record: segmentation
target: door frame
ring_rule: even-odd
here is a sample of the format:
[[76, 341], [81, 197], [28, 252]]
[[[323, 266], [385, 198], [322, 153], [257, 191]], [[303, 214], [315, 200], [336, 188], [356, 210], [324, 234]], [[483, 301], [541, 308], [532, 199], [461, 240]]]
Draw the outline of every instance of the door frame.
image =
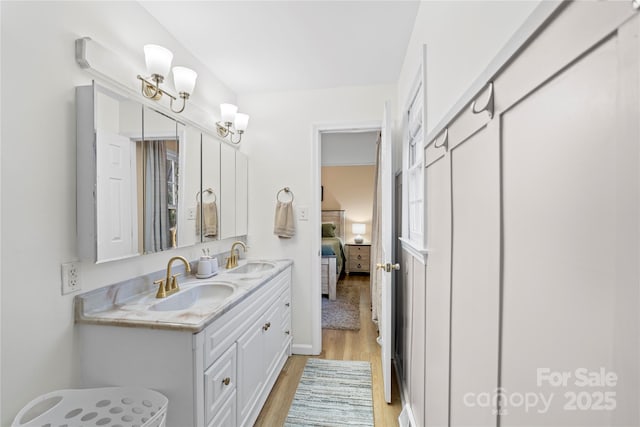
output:
[[[320, 231], [321, 225], [321, 138], [323, 133], [336, 132], [363, 132], [380, 130], [382, 126], [381, 120], [369, 120], [367, 121], [353, 121], [318, 123], [312, 125], [312, 187], [311, 191], [312, 199], [310, 210], [310, 220], [312, 229]], [[310, 295], [312, 340], [309, 354], [318, 355], [322, 352], [322, 335], [321, 300], [322, 296], [320, 259], [321, 255], [321, 233], [314, 232], [311, 239], [312, 245], [309, 253], [311, 266], [311, 290]]]

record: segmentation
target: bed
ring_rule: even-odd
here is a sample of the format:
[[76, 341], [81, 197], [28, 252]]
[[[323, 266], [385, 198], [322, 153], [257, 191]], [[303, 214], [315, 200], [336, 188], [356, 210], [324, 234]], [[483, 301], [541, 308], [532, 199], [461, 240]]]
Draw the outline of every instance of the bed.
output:
[[[336, 285], [339, 277], [343, 270], [345, 261], [344, 251], [345, 221], [344, 210], [322, 210], [322, 243], [321, 274], [322, 293], [328, 295], [331, 300], [336, 299]], [[333, 233], [329, 232], [333, 228]]]

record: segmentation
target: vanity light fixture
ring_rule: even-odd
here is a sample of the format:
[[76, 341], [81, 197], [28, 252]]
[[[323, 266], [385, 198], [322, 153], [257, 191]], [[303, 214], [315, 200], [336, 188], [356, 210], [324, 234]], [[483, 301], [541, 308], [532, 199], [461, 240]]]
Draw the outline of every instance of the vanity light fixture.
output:
[[186, 108], [186, 101], [193, 92], [197, 76], [196, 72], [188, 68], [179, 66], [174, 67], [172, 71], [173, 73], [174, 85], [182, 101], [182, 107], [175, 110], [173, 104], [177, 97], [159, 87], [170, 71], [173, 55], [171, 51], [161, 46], [150, 44], [144, 46], [145, 60], [148, 75], [151, 76], [146, 78], [139, 75], [137, 77], [141, 82], [141, 91], [144, 97], [158, 101], [163, 95], [167, 95], [170, 99], [170, 109], [175, 113], [181, 113]]
[[[249, 116], [246, 114], [238, 113], [238, 107], [232, 104], [225, 104], [220, 104], [221, 116], [221, 121], [216, 123], [217, 131], [218, 135], [223, 138], [229, 137], [230, 142], [234, 144], [239, 144], [243, 134], [246, 130], [248, 126]], [[234, 135], [238, 133], [238, 139], [234, 141]], [[231, 127], [233, 124], [233, 131]]]

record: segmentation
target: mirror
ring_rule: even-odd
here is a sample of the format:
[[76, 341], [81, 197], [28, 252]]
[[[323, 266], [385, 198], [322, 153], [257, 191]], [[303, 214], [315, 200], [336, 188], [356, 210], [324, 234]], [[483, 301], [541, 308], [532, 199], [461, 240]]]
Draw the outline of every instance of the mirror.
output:
[[186, 125], [135, 100], [95, 84], [76, 88], [77, 138], [77, 196], [78, 252], [81, 258], [99, 263], [177, 248], [247, 234], [247, 157], [220, 141], [215, 137], [204, 133], [196, 126]]
[[221, 171], [221, 197], [223, 202], [221, 212], [221, 219], [222, 229], [221, 238], [225, 238], [246, 235], [248, 228], [248, 158], [242, 153], [225, 144], [221, 144], [221, 151], [220, 159]]
[[227, 200], [222, 198], [221, 185], [220, 157], [221, 145], [219, 141], [207, 134], [202, 133], [202, 190], [197, 200], [200, 215], [198, 217], [196, 225], [198, 230], [202, 230], [201, 235], [202, 241], [206, 242], [220, 239], [220, 216], [221, 202]]
[[[137, 159], [135, 140], [142, 138], [142, 109], [139, 104], [125, 97], [122, 97], [98, 87], [95, 93], [95, 109], [100, 113], [95, 115], [95, 174], [85, 178], [96, 183], [96, 193], [95, 208], [97, 228], [96, 233], [96, 241], [97, 261], [125, 258], [140, 253], [137, 218], [141, 207], [135, 202], [137, 195], [138, 178], [135, 173]], [[80, 167], [81, 157], [78, 161]]]
[[182, 139], [178, 134], [178, 122], [152, 109], [145, 107], [143, 111], [143, 129], [142, 138], [135, 141], [136, 147], [136, 164], [138, 212], [143, 213], [137, 217], [139, 239], [139, 252], [147, 254], [178, 247], [178, 218], [180, 214], [178, 210], [179, 203], [181, 198], [179, 192], [182, 177], [181, 173], [184, 168], [184, 155], [181, 159], [181, 149], [184, 145], [184, 126], [180, 125], [182, 132]]

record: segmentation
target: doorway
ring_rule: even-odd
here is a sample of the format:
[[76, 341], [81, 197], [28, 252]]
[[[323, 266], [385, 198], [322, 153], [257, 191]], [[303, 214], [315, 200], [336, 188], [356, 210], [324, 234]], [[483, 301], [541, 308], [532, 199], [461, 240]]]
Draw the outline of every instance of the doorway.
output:
[[[321, 254], [322, 200], [324, 195], [322, 189], [322, 138], [332, 134], [356, 134], [379, 131], [381, 122], [375, 121], [367, 122], [317, 125], [313, 127], [313, 140], [315, 157], [316, 161], [313, 166], [313, 190], [315, 194], [312, 202], [310, 219], [312, 227], [319, 231], [312, 235], [312, 245], [310, 251], [310, 255], [312, 259], [311, 284], [312, 288], [311, 315], [312, 341], [310, 354], [320, 354], [322, 350], [322, 300], [321, 271]], [[348, 230], [344, 229], [345, 237]]]

